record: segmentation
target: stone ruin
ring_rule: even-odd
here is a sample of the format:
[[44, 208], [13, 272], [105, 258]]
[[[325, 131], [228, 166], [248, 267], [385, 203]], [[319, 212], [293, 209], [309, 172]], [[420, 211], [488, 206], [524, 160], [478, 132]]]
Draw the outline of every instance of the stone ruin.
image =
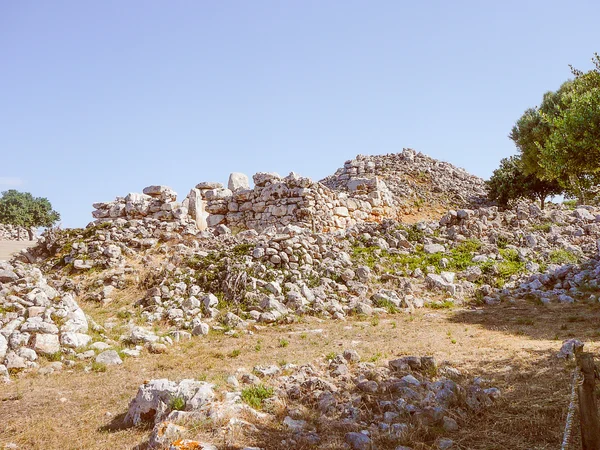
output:
[[404, 149], [400, 153], [381, 155], [359, 155], [354, 159], [346, 161], [343, 167], [337, 170], [334, 174], [323, 179], [321, 183], [337, 191], [347, 192], [352, 196], [357, 187], [366, 184], [385, 182], [387, 189], [395, 201], [397, 210], [403, 213], [411, 213], [420, 204], [426, 204], [430, 207], [439, 206], [443, 209], [485, 206], [488, 202], [484, 180], [466, 171], [447, 162], [436, 160], [412, 149]]
[[30, 241], [30, 231], [35, 239], [36, 233], [35, 227], [29, 230], [24, 227], [7, 224], [0, 223], [0, 241]]
[[476, 208], [487, 204], [484, 180], [446, 162], [436, 160], [411, 149], [405, 149], [400, 153], [375, 156], [358, 155], [355, 159], [346, 161], [343, 167], [334, 174], [318, 182], [291, 172], [286, 178], [275, 173], [259, 172], [254, 175], [252, 188], [247, 176], [240, 173], [231, 173], [227, 187], [217, 182], [202, 182], [196, 185], [181, 203], [177, 202], [177, 195], [171, 188], [164, 186], [150, 186], [144, 189], [142, 194], [133, 193], [112, 202], [94, 204], [93, 217], [99, 221], [114, 220], [120, 218], [129, 220], [151, 218], [164, 222], [195, 223], [197, 229], [201, 231], [222, 225], [237, 231], [251, 229], [260, 232], [272, 226], [281, 229], [289, 225], [297, 225], [317, 232], [340, 231], [360, 222], [380, 222], [385, 218], [395, 219], [418, 212], [423, 204], [432, 205], [436, 215], [449, 209], [468, 207]]
[[165, 221], [194, 222], [199, 231], [223, 225], [239, 231], [250, 229], [261, 231], [272, 226], [280, 229], [292, 224], [318, 231], [333, 231], [345, 229], [359, 222], [369, 221], [378, 222], [385, 218], [394, 217], [395, 211], [393, 198], [385, 183], [377, 178], [353, 180], [349, 192], [335, 191], [320, 183], [292, 172], [285, 178], [275, 173], [259, 172], [253, 176], [254, 188], [250, 187], [248, 176], [240, 173], [231, 173], [227, 188], [216, 182], [200, 182], [180, 204], [177, 200], [177, 195], [171, 188], [164, 186], [150, 186], [145, 188], [142, 194], [132, 193], [111, 202], [95, 203], [92, 215], [99, 222], [120, 219], [128, 220], [150, 218]]

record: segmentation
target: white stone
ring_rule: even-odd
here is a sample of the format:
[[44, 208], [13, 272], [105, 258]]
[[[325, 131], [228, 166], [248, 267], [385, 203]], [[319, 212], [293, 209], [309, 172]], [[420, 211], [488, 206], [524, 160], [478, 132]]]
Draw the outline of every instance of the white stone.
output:
[[61, 338], [61, 342], [64, 347], [72, 348], [76, 348], [83, 347], [89, 344], [91, 340], [90, 336], [86, 334], [80, 333], [67, 332], [62, 334]]
[[210, 293], [203, 297], [202, 302], [205, 309], [207, 309], [212, 308], [218, 306], [219, 300], [214, 294]]
[[60, 351], [59, 338], [57, 334], [52, 334], [38, 333], [34, 336], [33, 345], [33, 349], [38, 353], [50, 355], [54, 354]]
[[234, 192], [240, 190], [244, 190], [249, 189], [249, 179], [247, 175], [237, 172], [235, 172], [230, 174], [228, 182], [228, 189]]
[[443, 252], [445, 251], [445, 247], [443, 245], [439, 244], [426, 244], [423, 249], [426, 254], [432, 254], [436, 253]]
[[8, 350], [8, 342], [6, 338], [1, 334], [0, 335], [0, 362], [3, 361], [6, 354]]
[[109, 365], [119, 365], [123, 363], [123, 361], [115, 350], [106, 350], [98, 355], [95, 360], [98, 363]]

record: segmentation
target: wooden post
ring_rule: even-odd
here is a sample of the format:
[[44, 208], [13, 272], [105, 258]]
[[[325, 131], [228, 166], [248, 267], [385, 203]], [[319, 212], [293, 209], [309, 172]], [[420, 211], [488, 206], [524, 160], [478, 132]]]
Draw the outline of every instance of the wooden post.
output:
[[581, 375], [583, 378], [583, 383], [578, 386], [578, 391], [580, 418], [580, 424], [583, 450], [600, 450], [600, 423], [598, 417], [598, 413], [595, 392], [595, 366], [592, 353], [586, 352], [576, 352], [577, 364], [581, 371]]

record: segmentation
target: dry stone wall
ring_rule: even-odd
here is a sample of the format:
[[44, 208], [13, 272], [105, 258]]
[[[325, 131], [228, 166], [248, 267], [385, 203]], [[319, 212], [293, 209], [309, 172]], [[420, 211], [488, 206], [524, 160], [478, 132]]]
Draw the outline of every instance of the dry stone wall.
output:
[[231, 174], [227, 189], [219, 183], [204, 182], [197, 185], [188, 198], [188, 204], [197, 203], [198, 196], [203, 200], [207, 227], [222, 225], [236, 229], [252, 229], [260, 231], [272, 226], [282, 228], [288, 225], [297, 225], [310, 228], [316, 231], [328, 231], [345, 229], [360, 221], [377, 221], [394, 213], [391, 196], [384, 183], [376, 178], [356, 187], [352, 193], [338, 192], [308, 178], [300, 176], [292, 172], [286, 177], [282, 177], [276, 173], [259, 172], [253, 176], [254, 187], [249, 189], [247, 176], [237, 173]]
[[250, 189], [248, 177], [240, 173], [231, 173], [227, 189], [219, 182], [200, 182], [180, 204], [177, 200], [177, 194], [168, 186], [151, 186], [144, 189], [142, 193], [130, 193], [111, 202], [100, 202], [93, 205], [95, 209], [92, 214], [97, 223], [121, 219], [130, 220], [158, 220], [162, 222], [176, 222], [189, 225], [195, 223], [197, 230], [201, 231], [222, 225], [239, 230], [251, 229], [261, 231], [272, 226], [281, 229], [289, 225], [297, 225], [317, 231], [328, 231], [343, 230], [361, 221], [379, 221], [383, 218], [393, 216], [395, 211], [391, 194], [384, 182], [376, 178], [355, 183], [352, 193], [337, 192], [319, 183], [293, 173], [285, 177], [272, 173], [259, 172], [253, 176], [254, 187]]
[[[0, 241], [26, 241], [30, 240], [30, 237], [28, 229], [24, 227], [15, 226], [10, 224], [0, 224]], [[34, 236], [35, 236], [35, 230], [31, 229]]]
[[167, 186], [150, 186], [143, 189], [143, 193], [130, 193], [125, 197], [119, 197], [115, 200], [111, 202], [101, 202], [92, 204], [96, 211], [92, 211], [92, 216], [96, 219], [115, 219], [119, 218], [134, 219], [141, 219], [147, 217], [167, 221], [183, 219], [188, 217], [188, 208], [177, 201], [177, 193]]

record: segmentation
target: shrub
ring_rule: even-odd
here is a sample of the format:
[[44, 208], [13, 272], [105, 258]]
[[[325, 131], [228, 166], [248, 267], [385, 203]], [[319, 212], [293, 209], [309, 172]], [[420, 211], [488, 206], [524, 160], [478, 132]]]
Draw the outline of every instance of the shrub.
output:
[[170, 406], [171, 410], [176, 410], [181, 411], [185, 409], [186, 403], [184, 397], [180, 396], [176, 396], [172, 398], [171, 397]]
[[273, 388], [269, 387], [260, 384], [258, 385], [249, 387], [242, 390], [241, 396], [243, 401], [250, 406], [255, 409], [261, 409], [263, 404], [264, 400], [273, 396], [274, 392]]
[[564, 264], [575, 263], [578, 261], [578, 257], [574, 254], [563, 249], [558, 249], [550, 252], [549, 257], [549, 262], [555, 264]]

